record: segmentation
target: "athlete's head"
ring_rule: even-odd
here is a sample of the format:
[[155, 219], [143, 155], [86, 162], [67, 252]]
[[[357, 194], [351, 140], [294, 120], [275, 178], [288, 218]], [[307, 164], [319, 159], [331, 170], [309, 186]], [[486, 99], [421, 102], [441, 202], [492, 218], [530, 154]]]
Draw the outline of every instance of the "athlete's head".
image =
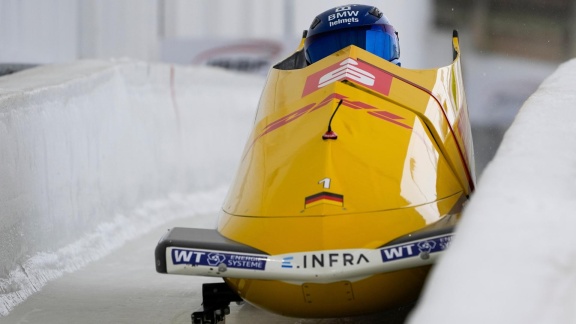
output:
[[312, 23], [307, 34], [304, 46], [306, 58], [309, 63], [314, 63], [331, 54], [350, 45], [355, 45], [387, 60], [399, 65], [399, 58], [400, 54], [398, 34], [388, 20], [377, 7], [364, 5], [352, 4], [329, 9], [317, 16]]

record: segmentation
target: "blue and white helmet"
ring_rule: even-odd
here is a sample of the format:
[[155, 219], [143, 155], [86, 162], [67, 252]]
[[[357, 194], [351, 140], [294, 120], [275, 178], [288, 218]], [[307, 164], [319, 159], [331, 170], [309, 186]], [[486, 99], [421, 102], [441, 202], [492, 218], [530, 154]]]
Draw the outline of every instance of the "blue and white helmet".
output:
[[400, 50], [398, 34], [388, 20], [378, 8], [371, 6], [355, 4], [331, 8], [317, 16], [312, 23], [307, 33], [304, 48], [307, 61], [311, 64], [320, 60], [347, 46], [354, 45], [385, 59], [399, 65]]

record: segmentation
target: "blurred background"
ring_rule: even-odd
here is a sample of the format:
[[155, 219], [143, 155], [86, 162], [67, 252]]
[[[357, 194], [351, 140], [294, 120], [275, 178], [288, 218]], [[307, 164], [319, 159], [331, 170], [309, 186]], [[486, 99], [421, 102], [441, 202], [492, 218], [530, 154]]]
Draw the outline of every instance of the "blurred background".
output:
[[[325, 10], [351, 1], [265, 0], [0, 0], [0, 63], [5, 74], [39, 64], [65, 63], [81, 59], [132, 58], [148, 61], [190, 65], [205, 64], [229, 69], [243, 73], [255, 73], [264, 76], [269, 67], [296, 49], [302, 34], [316, 15]], [[506, 130], [524, 101], [533, 93], [541, 82], [557, 68], [558, 64], [573, 57], [576, 51], [576, 2], [567, 0], [482, 0], [468, 1], [442, 0], [370, 1], [366, 0], [359, 3], [374, 5], [381, 9], [400, 33], [402, 67], [419, 69], [448, 65], [451, 61], [451, 37], [453, 28], [460, 32], [465, 84], [473, 129], [478, 177], [493, 156]]]

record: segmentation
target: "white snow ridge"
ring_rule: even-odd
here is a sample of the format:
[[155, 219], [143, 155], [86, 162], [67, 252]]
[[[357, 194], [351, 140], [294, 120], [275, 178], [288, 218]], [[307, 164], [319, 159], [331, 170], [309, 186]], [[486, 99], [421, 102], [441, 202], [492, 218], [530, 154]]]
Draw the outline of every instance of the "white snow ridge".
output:
[[0, 315], [7, 315], [13, 307], [65, 272], [74, 271], [155, 227], [174, 219], [218, 210], [227, 188], [252, 122], [263, 82], [259, 77], [228, 74], [222, 70], [142, 63], [138, 61], [81, 61], [69, 64], [45, 66], [0, 78], [0, 236], [2, 240], [0, 247]]
[[576, 323], [576, 218], [576, 95], [574, 86], [576, 82], [576, 59], [560, 66], [525, 103], [508, 131], [494, 159], [487, 167], [457, 230], [453, 245], [436, 266], [427, 286], [420, 305], [412, 315], [411, 323]]

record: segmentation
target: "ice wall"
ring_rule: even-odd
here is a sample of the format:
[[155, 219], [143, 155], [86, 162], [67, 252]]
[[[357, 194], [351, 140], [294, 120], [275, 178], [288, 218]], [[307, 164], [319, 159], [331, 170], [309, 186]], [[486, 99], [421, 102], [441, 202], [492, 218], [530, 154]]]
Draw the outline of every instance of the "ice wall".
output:
[[495, 157], [485, 170], [470, 203], [466, 208], [452, 245], [436, 266], [429, 280], [420, 304], [413, 315], [409, 323], [576, 323], [576, 203], [576, 95], [574, 89], [576, 78], [576, 59], [560, 66], [525, 103], [507, 132]]
[[126, 61], [82, 61], [71, 64], [40, 67], [0, 78], [0, 316], [53, 278], [86, 264], [145, 231], [172, 219], [200, 212], [217, 210], [226, 191], [221, 189], [232, 177], [253, 120], [263, 81], [258, 77], [230, 74], [220, 70]]

